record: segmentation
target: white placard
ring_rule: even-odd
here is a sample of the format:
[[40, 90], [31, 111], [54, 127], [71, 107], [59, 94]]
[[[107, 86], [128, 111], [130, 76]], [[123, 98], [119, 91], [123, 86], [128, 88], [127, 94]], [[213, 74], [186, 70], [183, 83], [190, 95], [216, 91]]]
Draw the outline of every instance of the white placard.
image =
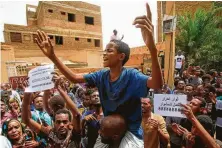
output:
[[181, 113], [181, 110], [182, 108], [180, 104], [186, 104], [188, 103], [186, 95], [182, 95], [166, 94], [155, 94], [154, 97], [154, 113], [164, 116], [178, 117], [182, 117], [185, 118], [185, 115]]
[[53, 75], [50, 73], [54, 72], [54, 65], [52, 64], [49, 65], [39, 66], [29, 71], [28, 75], [29, 79], [28, 82], [29, 80], [29, 86], [30, 87], [26, 88], [25, 92], [34, 92], [41, 91], [53, 88], [54, 86], [54, 82], [53, 84], [52, 79]]

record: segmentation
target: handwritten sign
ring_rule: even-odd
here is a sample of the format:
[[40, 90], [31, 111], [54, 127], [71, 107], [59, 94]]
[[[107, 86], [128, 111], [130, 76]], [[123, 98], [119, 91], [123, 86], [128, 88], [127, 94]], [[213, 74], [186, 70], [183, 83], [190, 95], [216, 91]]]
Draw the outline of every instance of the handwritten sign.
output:
[[154, 113], [164, 116], [181, 117], [185, 118], [185, 115], [181, 113], [181, 110], [182, 108], [180, 104], [187, 104], [187, 97], [186, 95], [182, 95], [164, 94], [155, 94], [154, 97]]
[[50, 73], [54, 72], [54, 65], [52, 64], [49, 65], [39, 66], [29, 71], [28, 75], [29, 79], [29, 87], [24, 91], [29, 92], [34, 92], [41, 91], [53, 88], [54, 86], [54, 82], [53, 84], [52, 79], [53, 75]]

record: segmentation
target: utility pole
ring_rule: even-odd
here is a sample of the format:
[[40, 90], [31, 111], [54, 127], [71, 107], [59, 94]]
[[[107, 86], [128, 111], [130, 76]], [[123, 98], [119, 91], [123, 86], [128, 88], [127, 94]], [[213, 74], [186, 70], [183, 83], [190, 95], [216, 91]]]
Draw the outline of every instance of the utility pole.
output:
[[[175, 53], [175, 29], [174, 31], [167, 33], [165, 33], [165, 41], [166, 47], [165, 51], [164, 72], [165, 83], [171, 88], [173, 88], [174, 84], [174, 74], [175, 66], [174, 68], [175, 59], [174, 61]], [[173, 16], [175, 16], [175, 2], [173, 1], [166, 1], [166, 15]]]

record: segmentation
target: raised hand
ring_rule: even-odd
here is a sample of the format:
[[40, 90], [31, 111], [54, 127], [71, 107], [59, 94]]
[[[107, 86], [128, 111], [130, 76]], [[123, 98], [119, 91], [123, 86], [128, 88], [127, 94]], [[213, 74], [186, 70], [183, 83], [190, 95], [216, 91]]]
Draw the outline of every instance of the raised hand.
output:
[[146, 15], [142, 16], [136, 17], [133, 23], [136, 27], [136, 28], [140, 28], [141, 30], [142, 36], [145, 43], [151, 53], [153, 52], [157, 52], [157, 50], [155, 44], [153, 35], [154, 33], [154, 27], [152, 23], [152, 16], [149, 5], [147, 4], [149, 3], [146, 3], [147, 17]]
[[62, 91], [66, 91], [65, 86], [65, 85], [64, 81], [65, 83], [64, 79], [65, 77], [61, 75], [60, 77], [59, 74], [55, 72], [52, 72], [53, 76], [52, 80], [55, 84], [55, 88], [59, 89], [57, 88], [64, 90]]
[[49, 38], [45, 32], [41, 31], [38, 30], [37, 33], [37, 38], [35, 38], [37, 44], [42, 51], [48, 58], [52, 60], [55, 56], [54, 51], [54, 49], [51, 42]]
[[188, 133], [187, 129], [186, 129], [179, 125], [175, 123], [172, 124], [172, 129], [177, 135], [181, 136], [186, 133]]
[[148, 124], [151, 130], [158, 130], [159, 124], [160, 123], [156, 120], [154, 119], [149, 118], [151, 119], [148, 119]]
[[191, 120], [195, 118], [195, 117], [191, 108], [189, 105], [181, 104], [182, 107], [183, 105], [183, 114], [185, 114], [187, 118], [187, 119]]
[[87, 121], [94, 121], [92, 120], [97, 121], [97, 119], [92, 115], [94, 114], [90, 114], [90, 115], [85, 116], [84, 120]]

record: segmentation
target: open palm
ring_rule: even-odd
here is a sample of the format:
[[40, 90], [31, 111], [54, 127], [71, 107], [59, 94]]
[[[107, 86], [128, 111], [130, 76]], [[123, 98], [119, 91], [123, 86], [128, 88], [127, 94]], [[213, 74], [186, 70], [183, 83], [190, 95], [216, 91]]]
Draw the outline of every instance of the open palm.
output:
[[35, 37], [35, 39], [37, 44], [42, 51], [47, 57], [51, 59], [55, 56], [54, 51], [52, 44], [50, 40], [46, 34], [45, 32], [41, 31], [38, 30], [37, 33], [38, 34], [36, 39]]

